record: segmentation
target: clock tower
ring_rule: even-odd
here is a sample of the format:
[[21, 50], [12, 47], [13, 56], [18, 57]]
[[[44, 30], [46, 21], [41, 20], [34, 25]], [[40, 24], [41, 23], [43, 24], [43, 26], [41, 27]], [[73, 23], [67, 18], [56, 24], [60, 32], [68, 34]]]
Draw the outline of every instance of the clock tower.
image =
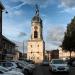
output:
[[39, 10], [37, 4], [36, 7], [35, 15], [32, 19], [31, 26], [32, 24], [32, 29], [31, 38], [32, 39], [28, 40], [28, 45], [27, 49], [28, 49], [27, 55], [27, 59], [34, 61], [36, 63], [42, 63], [44, 59], [45, 47], [45, 43], [44, 42], [42, 33], [43, 29], [42, 21], [39, 14]]

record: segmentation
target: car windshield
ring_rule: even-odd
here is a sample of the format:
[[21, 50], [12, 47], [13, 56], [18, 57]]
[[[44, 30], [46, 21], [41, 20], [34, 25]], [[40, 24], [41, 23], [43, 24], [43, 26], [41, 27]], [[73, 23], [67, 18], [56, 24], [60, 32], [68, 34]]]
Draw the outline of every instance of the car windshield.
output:
[[8, 62], [1, 62], [0, 65], [4, 67], [11, 67], [12, 65], [12, 63]]
[[53, 60], [52, 63], [55, 64], [65, 64], [65, 61], [61, 60]]

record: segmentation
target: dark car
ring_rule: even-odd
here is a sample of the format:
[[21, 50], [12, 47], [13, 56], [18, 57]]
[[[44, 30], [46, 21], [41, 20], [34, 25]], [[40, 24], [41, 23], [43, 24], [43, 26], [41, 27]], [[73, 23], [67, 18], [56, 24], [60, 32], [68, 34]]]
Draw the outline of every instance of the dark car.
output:
[[47, 66], [49, 65], [49, 61], [48, 60], [44, 60], [46, 61], [43, 61], [42, 65]]
[[72, 58], [67, 60], [68, 65], [73, 66], [75, 66], [75, 58]]

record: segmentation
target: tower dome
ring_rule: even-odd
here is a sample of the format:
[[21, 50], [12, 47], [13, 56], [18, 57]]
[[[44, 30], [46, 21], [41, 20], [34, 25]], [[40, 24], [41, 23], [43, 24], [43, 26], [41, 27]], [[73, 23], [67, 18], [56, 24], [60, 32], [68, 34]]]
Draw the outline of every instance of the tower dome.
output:
[[39, 10], [37, 4], [36, 6], [36, 11], [35, 15], [32, 19], [32, 22], [42, 22], [42, 21], [39, 15]]
[[41, 18], [39, 16], [35, 16], [32, 18], [32, 22], [42, 22]]

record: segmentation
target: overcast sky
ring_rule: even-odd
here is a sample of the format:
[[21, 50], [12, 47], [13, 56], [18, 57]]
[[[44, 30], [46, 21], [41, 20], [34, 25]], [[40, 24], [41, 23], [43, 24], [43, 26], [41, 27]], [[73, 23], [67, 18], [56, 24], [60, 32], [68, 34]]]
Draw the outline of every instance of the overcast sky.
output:
[[64, 33], [66, 29], [67, 24], [70, 23], [71, 19], [75, 16], [75, 0], [1, 0], [1, 1], [5, 7], [8, 12], [8, 13], [7, 15], [4, 11], [3, 14], [3, 35], [4, 35], [8, 38], [13, 41], [16, 41], [20, 46], [21, 51], [22, 49], [22, 42], [25, 41], [25, 48], [26, 50], [27, 40], [30, 39], [31, 33], [31, 22], [32, 18], [35, 14], [35, 4], [38, 4], [40, 12], [40, 16], [43, 21], [43, 35], [46, 47], [46, 51], [47, 50], [57, 49], [61, 43], [63, 39], [64, 35]]

